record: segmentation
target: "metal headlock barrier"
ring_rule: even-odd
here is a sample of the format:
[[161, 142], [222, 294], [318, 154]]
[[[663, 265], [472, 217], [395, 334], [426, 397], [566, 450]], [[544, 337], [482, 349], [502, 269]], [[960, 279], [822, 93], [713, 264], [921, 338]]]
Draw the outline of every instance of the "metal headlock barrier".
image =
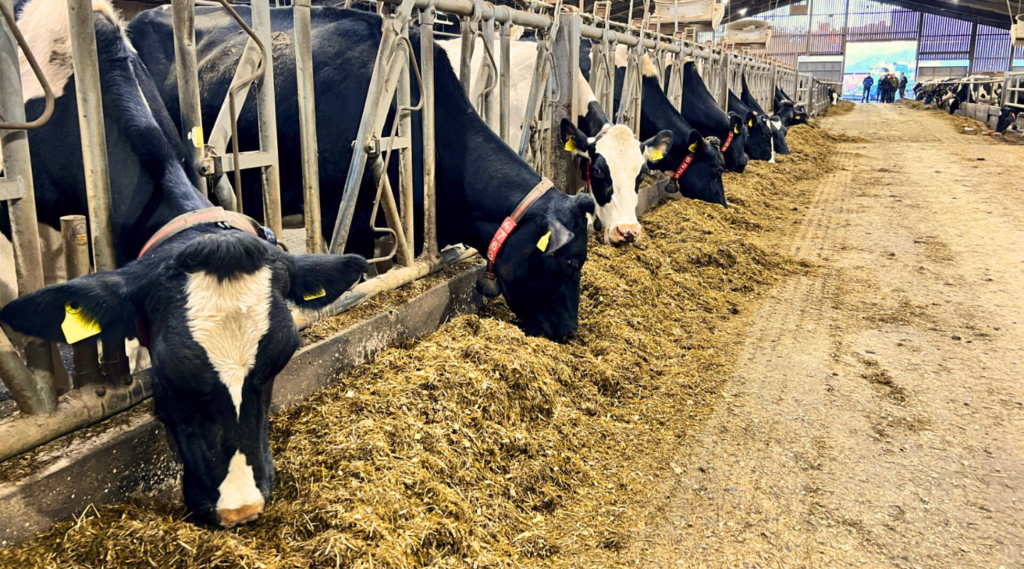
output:
[[806, 106], [807, 112], [814, 116], [819, 115], [832, 104], [829, 92], [830, 88], [841, 95], [843, 85], [839, 82], [828, 81], [815, 79], [812, 83], [813, 85], [813, 90]]
[[1024, 72], [1010, 72], [1005, 74], [1004, 79], [1001, 106], [1020, 109], [1024, 109], [1024, 96], [1021, 94], [1024, 93]]
[[[249, 37], [212, 130], [204, 136], [195, 39], [195, 7], [198, 0], [170, 0], [183, 142], [190, 150], [191, 166], [208, 182], [196, 191], [213, 195], [223, 208], [238, 211], [242, 208], [240, 171], [258, 167], [262, 173], [262, 202], [265, 224], [280, 236], [284, 228], [304, 227], [307, 252], [341, 253], [345, 249], [365, 168], [371, 167], [376, 181], [374, 215], [380, 207], [387, 225], [373, 230], [394, 238], [393, 251], [370, 262], [396, 265], [382, 275], [363, 281], [320, 312], [294, 310], [294, 321], [301, 330], [323, 316], [340, 313], [382, 292], [397, 288], [477, 254], [461, 246], [438, 251], [436, 220], [436, 128], [434, 112], [434, 24], [439, 11], [462, 19], [461, 78], [469, 93], [470, 65], [476, 38], [482, 38], [488, 64], [479, 106], [483, 118], [507, 143], [512, 128], [527, 128], [518, 151], [559, 187], [571, 188], [576, 176], [571, 155], [561, 151], [556, 126], [563, 116], [575, 121], [579, 43], [585, 37], [593, 42], [593, 66], [590, 84], [600, 104], [638, 132], [642, 97], [642, 57], [651, 57], [661, 72], [661, 86], [678, 110], [683, 102], [682, 63], [691, 58], [719, 104], [727, 109], [728, 91], [744, 73], [755, 97], [770, 108], [778, 84], [803, 101], [820, 100], [815, 82], [775, 61], [699, 46], [677, 26], [673, 37], [654, 32], [646, 0], [640, 25], [611, 22], [609, 1], [598, 1], [591, 15], [525, 0], [526, 9], [513, 9], [476, 0], [381, 0], [382, 36], [364, 105], [335, 226], [325, 243], [320, 210], [310, 0], [292, 2], [304, 207], [302, 221], [282, 217], [269, 0], [251, 0], [251, 27], [223, 0], [216, 0]], [[74, 373], [67, 375], [55, 345], [4, 329], [0, 337], [0, 378], [13, 395], [18, 411], [0, 417], [0, 461], [128, 409], [152, 395], [148, 372], [129, 373], [123, 342], [103, 346], [102, 366], [93, 339], [74, 344]], [[43, 125], [51, 116], [55, 99], [14, 20], [11, 0], [0, 0], [0, 105], [1, 199], [9, 204], [19, 295], [44, 287], [27, 129]], [[110, 191], [99, 72], [91, 0], [68, 0], [78, 112], [86, 174], [87, 216], [69, 216], [61, 220], [67, 279], [116, 268], [110, 216]], [[538, 49], [525, 117], [510, 117], [510, 34], [512, 24], [537, 30]], [[46, 93], [46, 110], [41, 117], [26, 122], [18, 57], [20, 47]], [[259, 119], [259, 150], [241, 152], [237, 146], [238, 117], [252, 91]], [[422, 155], [423, 209], [422, 243], [417, 247], [413, 195], [414, 151]], [[619, 109], [614, 108], [615, 52], [619, 45], [629, 48], [626, 87]], [[418, 24], [421, 59], [417, 64], [408, 30]], [[422, 140], [413, 140], [412, 115], [421, 112]], [[387, 174], [396, 150], [398, 163], [397, 192]], [[397, 109], [388, 134], [383, 133], [393, 101]], [[419, 104], [411, 105], [411, 89], [418, 91]], [[1019, 79], [1005, 93], [1021, 92]], [[91, 258], [83, 234], [91, 238]]]

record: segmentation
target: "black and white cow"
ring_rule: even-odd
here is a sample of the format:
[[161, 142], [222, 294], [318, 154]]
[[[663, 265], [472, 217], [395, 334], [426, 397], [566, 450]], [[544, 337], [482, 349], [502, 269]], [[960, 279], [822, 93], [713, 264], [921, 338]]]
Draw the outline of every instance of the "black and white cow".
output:
[[[786, 143], [786, 136], [788, 133], [788, 128], [778, 115], [769, 115], [769, 123], [772, 128], [774, 149], [777, 154], [788, 155], [790, 152]], [[768, 115], [761, 107], [750, 91], [745, 80], [745, 74], [741, 78], [741, 94], [740, 99], [745, 106], [752, 111], [759, 114]]]
[[[702, 133], [720, 138], [724, 149], [722, 153], [728, 170], [740, 173], [744, 171], [748, 162], [747, 150], [749, 135], [747, 124], [755, 119], [753, 114], [741, 115], [723, 110], [708, 90], [693, 61], [684, 63], [683, 74], [683, 92], [682, 115], [685, 121]], [[757, 152], [759, 160], [770, 160], [770, 147], [763, 153]], [[732, 137], [728, 147], [724, 145]]]
[[775, 137], [773, 128], [769, 117], [762, 113], [758, 113], [750, 109], [730, 90], [728, 96], [728, 113], [746, 117], [748, 133], [746, 151], [751, 159], [775, 163]]
[[[577, 96], [576, 107], [582, 113], [575, 124], [567, 120], [561, 121], [560, 130], [562, 143], [580, 158], [581, 175], [597, 204], [595, 228], [599, 230], [605, 242], [614, 245], [633, 243], [641, 234], [642, 230], [636, 212], [640, 182], [647, 177], [651, 157], [662, 155], [672, 144], [672, 131], [663, 131], [645, 142], [638, 141], [633, 132], [626, 125], [613, 125], [596, 99], [582, 73], [577, 72]], [[537, 49], [536, 41], [511, 41], [510, 46], [510, 146], [518, 150], [522, 133], [522, 120], [525, 115]], [[483, 72], [487, 57], [482, 40], [477, 39], [472, 58], [471, 99], [475, 105], [480, 105], [480, 96], [489, 81]], [[452, 61], [461, 61], [461, 39], [437, 41]], [[496, 105], [492, 112], [497, 113]]]
[[[804, 106], [796, 104], [780, 87], [776, 86], [774, 97], [774, 104], [775, 114], [780, 117], [784, 126], [788, 127], [801, 124], [807, 124], [809, 117]], [[830, 95], [830, 100], [834, 91], [829, 87]]]
[[[483, 122], [466, 96], [443, 48], [435, 47], [438, 242], [441, 247], [462, 243], [486, 252], [500, 227], [534, 188], [542, 187], [542, 179]], [[577, 329], [581, 269], [587, 258], [587, 214], [594, 214], [595, 204], [590, 195], [569, 196], [559, 191], [546, 191], [529, 207], [496, 256], [493, 272], [496, 279], [481, 281], [484, 294], [502, 294], [528, 334], [562, 340]], [[324, 231], [331, 232], [334, 226], [355, 137], [381, 36], [381, 17], [366, 12], [328, 8], [312, 8], [312, 41], [318, 121], [320, 192]], [[302, 213], [302, 185], [291, 8], [271, 10], [274, 33], [274, 60], [282, 202], [284, 215]], [[204, 126], [211, 129], [247, 38], [222, 8], [197, 8], [196, 27]], [[142, 60], [146, 63], [172, 116], [178, 116], [178, 102], [170, 10], [159, 9], [142, 13], [128, 26]], [[375, 234], [369, 220], [376, 188], [371, 169], [367, 166], [348, 240], [348, 250], [366, 255], [371, 253]], [[250, 150], [258, 146], [258, 122], [251, 97], [243, 108], [239, 122], [240, 150]], [[243, 172], [244, 211], [257, 215], [262, 210], [259, 171]], [[422, 202], [421, 157], [414, 153], [416, 227], [422, 232]], [[413, 137], [417, 147], [421, 134], [420, 113], [413, 114]], [[251, 22], [249, 8], [238, 7], [239, 15]], [[418, 32], [412, 31], [412, 43], [419, 58]], [[392, 174], [397, 176], [398, 160], [391, 160]], [[418, 91], [413, 89], [413, 104], [419, 103]]]
[[[673, 145], [660, 161], [654, 163], [654, 168], [671, 174], [670, 187], [676, 187], [686, 197], [727, 206], [722, 177], [726, 165], [720, 151], [721, 141], [714, 136], [706, 138], [697, 130], [692, 127], [674, 107], [662, 90], [656, 68], [648, 58], [644, 56], [642, 68], [642, 92], [640, 126], [640, 137], [644, 138], [655, 135], [661, 127], [669, 127], [673, 133]], [[616, 53], [615, 92], [616, 107], [620, 104], [623, 84], [625, 79], [626, 49], [620, 45]]]
[[[20, 332], [53, 341], [67, 341], [61, 324], [81, 318], [105, 341], [122, 341], [126, 337], [145, 337], [151, 352], [156, 411], [174, 439], [184, 466], [183, 486], [185, 505], [201, 519], [227, 528], [256, 519], [272, 492], [274, 471], [268, 440], [269, 409], [274, 379], [299, 346], [299, 336], [290, 314], [289, 304], [318, 308], [334, 300], [360, 277], [367, 264], [360, 256], [290, 255], [279, 250], [248, 221], [216, 209], [198, 193], [186, 173], [177, 133], [150, 77], [128, 39], [121, 20], [107, 0], [93, 0], [93, 5], [110, 172], [112, 226], [116, 254], [123, 267], [50, 286], [17, 299], [0, 310], [0, 320]], [[22, 9], [20, 22], [57, 98], [54, 115], [44, 127], [28, 132], [40, 222], [59, 227], [59, 216], [86, 213], [85, 184], [68, 29], [67, 3], [63, 0], [32, 0]], [[27, 116], [38, 116], [43, 106], [40, 87], [33, 77], [24, 78]], [[8, 234], [7, 215], [0, 215]]]
[[840, 97], [839, 93], [832, 87], [828, 87], [827, 94], [829, 98], [830, 104], [832, 106], [838, 105]]

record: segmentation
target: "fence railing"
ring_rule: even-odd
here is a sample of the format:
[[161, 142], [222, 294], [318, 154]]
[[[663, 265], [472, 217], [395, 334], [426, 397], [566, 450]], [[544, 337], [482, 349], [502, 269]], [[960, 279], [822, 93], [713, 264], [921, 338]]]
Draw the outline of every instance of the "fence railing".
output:
[[1004, 79], [1001, 106], [1013, 108], [1024, 109], [1024, 96], [1021, 95], [1024, 93], [1024, 72], [1009, 72], [1005, 74]]
[[[565, 189], [575, 183], [573, 159], [560, 149], [556, 124], [573, 113], [579, 40], [586, 38], [594, 43], [591, 85], [598, 100], [619, 121], [639, 127], [642, 81], [637, 80], [643, 56], [653, 57], [664, 73], [662, 87], [678, 109], [682, 101], [681, 65], [667, 65], [693, 57], [707, 86], [723, 109], [727, 108], [729, 87], [738, 90], [743, 75], [758, 102], [771, 109], [777, 85], [803, 102], [815, 100], [817, 83], [776, 61], [699, 46], [693, 42], [648, 31], [649, 15], [637, 26], [609, 21], [609, 3], [603, 14], [563, 13], [558, 5], [518, 10], [474, 0], [383, 0], [380, 4], [383, 32], [357, 135], [336, 223], [326, 243], [321, 225], [311, 33], [310, 0], [292, 2], [304, 208], [301, 221], [282, 217], [269, 0], [251, 0], [252, 26], [246, 24], [225, 0], [217, 0], [248, 38], [212, 131], [203, 137], [194, 22], [196, 0], [172, 0], [171, 7], [183, 144], [190, 149], [190, 164], [207, 183], [198, 191], [212, 194], [225, 209], [241, 209], [240, 170], [261, 169], [264, 222], [279, 236], [286, 227], [305, 228], [306, 251], [339, 253], [345, 249], [365, 168], [371, 167], [387, 226], [373, 228], [394, 238], [394, 251], [373, 263], [395, 262], [392, 270], [358, 285], [320, 312], [294, 312], [295, 324], [303, 329], [320, 317], [344, 311], [381, 292], [402, 286], [476, 253], [471, 248], [438, 252], [436, 221], [436, 161], [434, 103], [434, 23], [439, 11], [462, 19], [462, 80], [469, 82], [469, 66], [476, 37], [482, 37], [488, 54], [504, 64], [481, 109], [484, 120], [508, 142], [514, 124], [534, 125], [532, 132], [522, 134], [521, 155], [529, 155], [535, 169]], [[19, 412], [0, 421], [0, 461], [132, 407], [152, 394], [146, 371], [130, 376], [122, 342], [103, 346], [103, 366], [99, 365], [95, 341], [74, 344], [74, 372], [66, 374], [55, 346], [37, 339], [19, 337], [0, 332], [0, 378], [16, 400]], [[90, 0], [70, 0], [74, 72], [87, 176], [88, 217], [62, 220], [69, 279], [89, 273], [90, 258], [80, 235], [91, 235], [93, 271], [115, 269], [110, 218], [110, 193], [97, 51]], [[0, 117], [0, 151], [3, 157], [0, 199], [9, 203], [20, 295], [44, 286], [28, 143], [25, 120], [18, 55], [19, 46], [34, 61], [13, 20], [10, 0], [0, 0]], [[510, 117], [510, 28], [514, 24], [537, 31], [538, 50], [525, 117]], [[255, 93], [260, 135], [258, 151], [227, 151], [248, 93]], [[614, 106], [615, 50], [620, 44], [631, 50], [626, 85], [618, 110]], [[416, 153], [422, 158], [423, 228], [415, 228], [413, 184]], [[409, 27], [418, 22], [421, 61], [415, 61]], [[383, 131], [392, 101], [399, 109], [390, 132]], [[421, 113], [422, 137], [413, 138], [412, 113]], [[397, 180], [387, 178], [389, 161], [399, 161]], [[419, 105], [411, 105], [411, 90], [419, 91]], [[233, 185], [223, 173], [235, 172]]]

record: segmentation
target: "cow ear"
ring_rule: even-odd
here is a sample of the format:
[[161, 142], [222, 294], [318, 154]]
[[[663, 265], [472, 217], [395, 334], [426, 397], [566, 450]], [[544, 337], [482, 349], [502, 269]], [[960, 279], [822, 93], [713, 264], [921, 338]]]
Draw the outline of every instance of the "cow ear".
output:
[[548, 216], [546, 226], [547, 232], [543, 234], [538, 242], [538, 248], [542, 250], [545, 255], [552, 255], [559, 249], [571, 241], [576, 235], [555, 218]]
[[287, 297], [297, 305], [306, 308], [319, 309], [333, 302], [353, 285], [366, 272], [367, 264], [365, 259], [357, 255], [342, 255], [309, 254], [305, 255], [290, 255], [292, 263], [289, 269], [290, 288]]
[[749, 127], [753, 127], [757, 116], [753, 111], [748, 111], [747, 115], [746, 116], [746, 123]]
[[740, 134], [742, 130], [743, 126], [743, 120], [738, 114], [734, 113], [730, 113], [730, 121], [732, 132], [735, 134]]
[[566, 151], [575, 154], [584, 154], [587, 152], [589, 145], [588, 137], [574, 124], [570, 120], [563, 118], [560, 124], [560, 137]]
[[672, 145], [674, 135], [671, 130], [663, 130], [650, 139], [642, 143], [641, 146], [644, 156], [650, 165], [663, 159], [665, 154]]
[[588, 193], [579, 193], [572, 197], [572, 206], [582, 215], [594, 215], [596, 210], [596, 202], [593, 197], [593, 196]]
[[49, 286], [12, 301], [0, 311], [0, 320], [18, 332], [50, 341], [72, 343], [98, 335], [104, 338], [125, 338], [137, 336], [136, 313], [133, 288], [140, 287], [139, 278], [129, 266], [125, 268], [76, 278], [65, 283]]
[[693, 153], [697, 153], [703, 146], [703, 137], [699, 132], [695, 130], [691, 130], [687, 140], [687, 148], [688, 152]]

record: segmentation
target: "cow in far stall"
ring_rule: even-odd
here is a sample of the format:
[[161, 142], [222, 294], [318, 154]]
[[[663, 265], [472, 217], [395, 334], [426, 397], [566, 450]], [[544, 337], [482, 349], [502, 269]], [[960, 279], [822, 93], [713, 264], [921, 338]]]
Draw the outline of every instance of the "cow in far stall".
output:
[[[788, 128], [778, 115], [769, 115], [769, 123], [772, 127], [774, 151], [778, 154], [786, 155], [790, 154], [786, 141], [786, 137], [788, 133]], [[767, 115], [752, 94], [748, 87], [746, 80], [745, 75], [741, 75], [741, 93], [740, 98], [743, 104], [752, 111], [759, 114]]]
[[830, 104], [832, 106], [837, 106], [840, 98], [840, 95], [831, 85], [828, 89], [827, 94], [829, 98]]
[[[276, 246], [274, 236], [247, 217], [217, 208], [199, 194], [188, 172], [179, 136], [150, 76], [133, 47], [120, 16], [107, 0], [92, 0], [102, 97], [103, 120], [109, 164], [111, 223], [114, 248], [120, 269], [80, 277], [26, 294], [2, 307], [0, 320], [18, 332], [52, 341], [72, 344], [93, 336], [110, 343], [138, 337], [150, 348], [155, 411], [173, 438], [184, 467], [182, 488], [186, 505], [197, 519], [227, 528], [256, 520], [272, 493], [274, 472], [269, 442], [269, 414], [274, 381], [301, 343], [289, 308], [293, 305], [315, 309], [331, 303], [363, 275], [367, 262], [359, 256], [290, 255]], [[56, 97], [54, 114], [47, 124], [28, 133], [39, 222], [59, 229], [59, 217], [88, 212], [66, 0], [30, 0], [21, 11], [19, 23]], [[20, 60], [27, 116], [39, 117], [44, 106], [43, 91], [22, 55]], [[5, 203], [0, 208], [0, 230], [11, 235]]]
[[[784, 126], [788, 127], [808, 123], [809, 116], [804, 105], [796, 104], [780, 87], [776, 86], [774, 96], [774, 113], [779, 116]], [[834, 91], [829, 87], [830, 97]]]
[[[651, 136], [662, 127], [670, 127], [674, 135], [672, 146], [662, 159], [654, 164], [654, 168], [670, 174], [670, 188], [678, 188], [685, 197], [717, 204], [727, 207], [722, 175], [725, 170], [725, 162], [721, 152], [722, 141], [713, 135], [707, 137], [691, 126], [675, 108], [662, 90], [657, 68], [650, 59], [644, 56], [641, 69], [642, 91], [640, 127], [641, 138]], [[615, 60], [615, 102], [617, 108], [620, 104], [626, 71], [627, 53], [625, 46], [620, 45], [617, 49]]]
[[[762, 151], [753, 151], [757, 156], [748, 156], [749, 133], [747, 123], [754, 120], [754, 114], [741, 115], [723, 110], [707, 88], [693, 61], [686, 61], [683, 68], [682, 115], [685, 121], [702, 133], [719, 138], [722, 142], [722, 152], [727, 169], [741, 174], [746, 168], [749, 158], [764, 160], [770, 159], [770, 147], [766, 146]], [[680, 60], [675, 60], [670, 65], [676, 65]]]
[[[588, 216], [595, 213], [595, 201], [589, 194], [567, 195], [539, 175], [490, 129], [473, 107], [442, 47], [435, 46], [436, 191], [437, 241], [440, 248], [463, 243], [487, 254], [488, 265], [478, 281], [478, 291], [491, 298], [502, 294], [527, 334], [562, 341], [578, 330], [581, 270], [587, 259]], [[363, 108], [381, 39], [381, 16], [357, 10], [313, 6], [311, 10], [321, 205], [324, 237], [329, 240], [336, 221]], [[271, 9], [274, 59], [282, 213], [288, 215], [303, 213], [303, 190], [293, 43], [292, 8]], [[220, 7], [197, 7], [195, 24], [204, 128], [212, 128], [248, 37]], [[140, 56], [153, 76], [172, 116], [178, 116], [178, 97], [171, 13], [167, 5], [138, 15], [129, 26]], [[371, 167], [365, 169], [345, 250], [366, 255], [373, 254], [377, 225], [384, 224], [383, 215], [371, 220], [377, 187]], [[240, 151], [259, 148], [259, 124], [252, 96], [244, 104], [238, 124]], [[413, 204], [417, 249], [422, 246], [423, 208], [422, 154], [413, 152]], [[242, 172], [244, 210], [255, 216], [263, 215], [259, 169]], [[421, 113], [412, 113], [412, 146], [419, 149], [422, 139]], [[419, 36], [415, 29], [409, 32], [414, 54], [419, 59]], [[390, 160], [389, 175], [397, 180], [400, 160]], [[238, 5], [237, 11], [246, 22], [251, 22], [250, 8]], [[383, 131], [389, 134], [395, 107], [394, 101]], [[421, 94], [413, 88], [412, 105], [418, 105]]]
[[730, 90], [728, 96], [728, 109], [730, 113], [746, 117], [748, 133], [746, 152], [752, 159], [775, 163], [775, 134], [769, 117], [763, 113], [759, 113], [749, 108]]
[[[566, 150], [578, 156], [581, 176], [585, 183], [584, 190], [593, 195], [597, 205], [595, 227], [606, 244], [619, 245], [631, 243], [641, 236], [642, 229], [636, 213], [640, 183], [648, 176], [650, 165], [672, 145], [673, 133], [666, 130], [658, 132], [648, 140], [640, 142], [626, 125], [613, 125], [597, 101], [581, 71], [576, 70], [577, 98], [575, 105], [581, 114], [573, 121], [563, 119], [559, 126], [560, 139]], [[510, 134], [510, 144], [513, 149], [519, 148], [538, 44], [534, 41], [510, 41]], [[482, 103], [482, 94], [488, 84], [493, 85], [497, 75], [491, 72], [482, 39], [476, 39], [471, 64], [472, 73], [470, 99], [479, 112]], [[461, 39], [437, 41], [447, 53], [450, 61], [461, 61]], [[496, 57], [495, 61], [500, 74], [500, 58]], [[499, 92], [495, 89], [493, 100], [497, 102]], [[498, 110], [496, 104], [490, 111], [496, 114]]]

